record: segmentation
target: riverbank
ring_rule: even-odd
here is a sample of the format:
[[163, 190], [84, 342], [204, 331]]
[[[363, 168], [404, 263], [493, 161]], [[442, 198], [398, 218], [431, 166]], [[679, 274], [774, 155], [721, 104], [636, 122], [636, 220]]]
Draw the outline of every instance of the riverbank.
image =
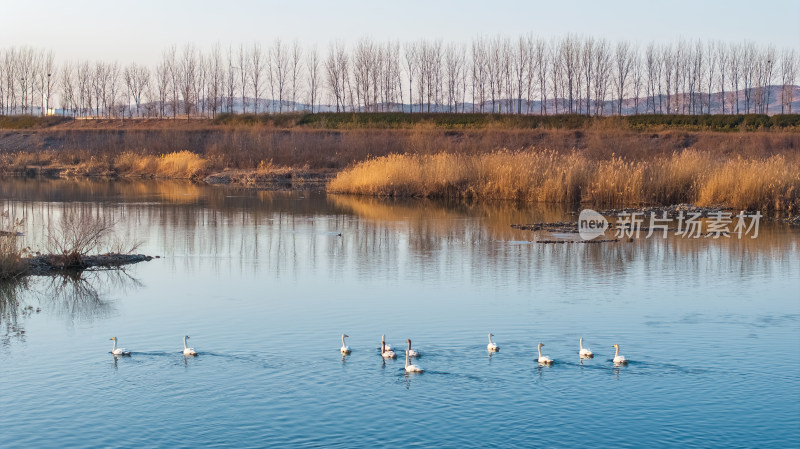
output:
[[215, 120], [51, 120], [25, 129], [0, 129], [0, 175], [21, 176], [190, 179], [197, 182], [238, 185], [265, 189], [320, 188], [336, 192], [384, 196], [475, 198], [564, 203], [586, 202], [611, 207], [623, 205], [664, 205], [689, 202], [701, 205], [796, 212], [799, 208], [800, 136], [791, 116], [717, 116], [561, 117], [434, 114], [287, 114], [280, 116], [222, 116]]

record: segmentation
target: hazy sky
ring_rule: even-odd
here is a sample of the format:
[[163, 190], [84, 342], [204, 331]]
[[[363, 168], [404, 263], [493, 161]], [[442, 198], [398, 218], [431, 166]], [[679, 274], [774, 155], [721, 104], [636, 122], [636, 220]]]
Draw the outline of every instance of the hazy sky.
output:
[[513, 37], [530, 32], [537, 36], [552, 37], [573, 33], [616, 40], [627, 39], [639, 44], [651, 41], [670, 42], [680, 38], [731, 41], [752, 40], [760, 44], [800, 48], [800, 0], [739, 0], [593, 1], [573, 0], [521, 1], [481, 0], [442, 1], [428, 0], [371, 1], [339, 0], [332, 1], [178, 0], [93, 1], [83, 0], [2, 0], [0, 32], [0, 48], [25, 45], [53, 50], [59, 60], [78, 58], [154, 63], [168, 45], [191, 42], [204, 49], [214, 43], [270, 43], [276, 36], [288, 41], [296, 38], [305, 43], [317, 43], [324, 49], [332, 39], [351, 43], [362, 37], [407, 41], [420, 38], [467, 42], [476, 35], [504, 35]]

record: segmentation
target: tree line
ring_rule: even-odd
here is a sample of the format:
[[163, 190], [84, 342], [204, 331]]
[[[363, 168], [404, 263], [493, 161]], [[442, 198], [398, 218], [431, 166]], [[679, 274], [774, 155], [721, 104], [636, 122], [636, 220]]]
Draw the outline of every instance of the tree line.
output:
[[[572, 35], [549, 39], [528, 35], [517, 37], [475, 37], [469, 44], [426, 39], [407, 42], [379, 42], [366, 38], [349, 45], [339, 41], [331, 43], [323, 53], [317, 46], [303, 46], [297, 41], [227, 45], [217, 44], [204, 51], [191, 44], [166, 48], [155, 67], [133, 62], [73, 60], [57, 63], [52, 51], [23, 46], [0, 49], [0, 114], [60, 114], [78, 117], [166, 118], [214, 117], [220, 113], [278, 113], [294, 111], [444, 112], [459, 113], [624, 115], [629, 114], [690, 114], [791, 113], [799, 60], [796, 48], [776, 49], [773, 45], [759, 46], [752, 42], [686, 41], [664, 44], [650, 43], [641, 47], [626, 41], [612, 43], [606, 39]], [[781, 110], [769, 106], [777, 100]]]

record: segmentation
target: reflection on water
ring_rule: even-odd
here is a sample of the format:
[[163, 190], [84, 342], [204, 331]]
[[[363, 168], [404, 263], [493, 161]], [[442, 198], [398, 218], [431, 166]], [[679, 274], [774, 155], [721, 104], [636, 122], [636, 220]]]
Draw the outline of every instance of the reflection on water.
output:
[[[123, 239], [146, 242], [139, 251], [162, 258], [116, 271], [89, 271], [78, 277], [39, 277], [0, 289], [0, 375], [6, 412], [0, 411], [0, 446], [39, 447], [197, 447], [382, 446], [528, 447], [534, 439], [558, 446], [682, 447], [773, 446], [798, 439], [796, 404], [800, 397], [799, 361], [787, 355], [800, 344], [797, 329], [800, 322], [800, 231], [764, 221], [758, 239], [646, 239], [608, 244], [541, 244], [530, 232], [510, 228], [511, 223], [575, 221], [575, 211], [556, 206], [362, 198], [310, 192], [267, 192], [203, 186], [184, 182], [128, 181], [7, 180], [0, 183], [2, 206], [25, 218], [26, 245], [38, 247], [46, 222], [78, 210], [115, 219]], [[401, 359], [384, 361], [375, 349], [382, 333], [393, 344], [410, 337], [422, 352], [425, 374], [406, 376]], [[110, 336], [118, 336], [133, 356], [116, 359], [108, 353]], [[555, 365], [538, 367], [536, 343], [545, 342]], [[183, 358], [181, 336], [189, 334], [200, 356]], [[630, 364], [613, 366], [614, 343], [620, 343]], [[588, 361], [578, 358], [578, 338], [597, 355]], [[352, 354], [340, 355], [340, 334], [348, 333]], [[486, 335], [491, 331], [502, 352], [486, 352]], [[122, 419], [128, 432], [115, 432]], [[53, 341], [64, 351], [51, 352]]]
[[8, 346], [12, 339], [23, 339], [25, 332], [23, 323], [29, 316], [33, 314], [33, 307], [20, 304], [18, 297], [18, 292], [23, 286], [23, 282], [0, 282], [0, 345], [4, 346]]
[[113, 302], [108, 299], [110, 293], [123, 294], [142, 286], [141, 282], [132, 276], [124, 269], [93, 269], [80, 272], [69, 272], [64, 274], [32, 277], [19, 281], [0, 283], [0, 344], [8, 345], [12, 338], [22, 339], [26, 334], [23, 322], [45, 310], [49, 316], [59, 317], [70, 322], [89, 322], [111, 316], [114, 312]]

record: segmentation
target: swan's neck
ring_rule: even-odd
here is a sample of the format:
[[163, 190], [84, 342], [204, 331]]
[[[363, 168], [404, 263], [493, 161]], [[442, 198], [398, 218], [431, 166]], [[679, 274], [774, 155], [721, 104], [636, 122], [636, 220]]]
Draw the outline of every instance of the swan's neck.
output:
[[536, 349], [538, 349], [538, 353], [540, 359], [542, 355], [541, 354], [541, 346], [540, 346]]
[[112, 348], [112, 352], [116, 350], [116, 348], [117, 340], [115, 339], [111, 341], [113, 342], [113, 344]]
[[409, 365], [409, 351], [407, 350], [405, 354], [405, 366], [408, 367]]
[[408, 345], [408, 349], [410, 352], [411, 348], [411, 343], [409, 340]]
[[619, 346], [615, 347], [615, 358], [619, 356], [619, 347], [617, 347]]
[[343, 347], [347, 345], [345, 343], [345, 338], [343, 334], [341, 338], [342, 344]]
[[489, 343], [492, 344], [493, 344], [491, 336], [491, 334], [489, 334], [488, 339], [489, 339]]
[[381, 343], [381, 354], [385, 353], [385, 343], [383, 340]]
[[579, 341], [580, 350], [582, 351], [584, 349], [582, 345], [582, 337]]
[[183, 338], [183, 343], [184, 349], [187, 349], [186, 337]]

